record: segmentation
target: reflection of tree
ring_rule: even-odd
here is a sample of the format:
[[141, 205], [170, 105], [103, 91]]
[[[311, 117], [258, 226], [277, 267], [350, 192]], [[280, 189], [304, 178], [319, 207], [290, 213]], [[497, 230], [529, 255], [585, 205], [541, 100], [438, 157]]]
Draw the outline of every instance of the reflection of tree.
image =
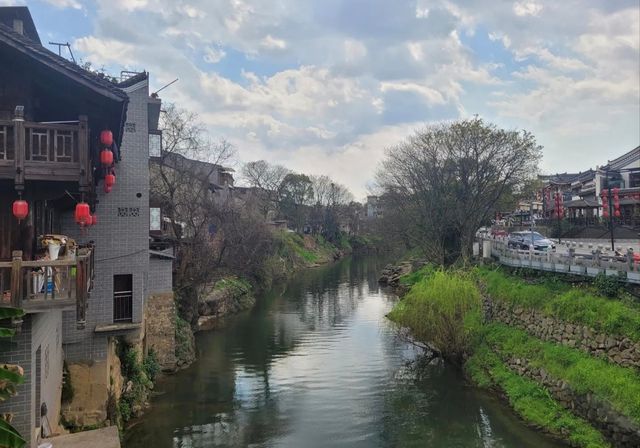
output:
[[[380, 445], [398, 447], [444, 446], [449, 447], [482, 447], [505, 448], [510, 447], [535, 448], [541, 446], [550, 447], [559, 446], [527, 427], [513, 415], [507, 407], [466, 384], [460, 372], [442, 363], [426, 365], [418, 363], [400, 369], [384, 397], [382, 415], [382, 427], [379, 435]], [[397, 352], [398, 347], [388, 348]]]
[[278, 363], [295, 363], [290, 355], [301, 348], [308, 341], [317, 341], [319, 332], [343, 331], [359, 306], [369, 293], [365, 279], [369, 284], [383, 266], [369, 258], [354, 260], [348, 258], [338, 263], [298, 274], [294, 279], [264, 295], [252, 311], [229, 319], [222, 330], [198, 334], [199, 361], [189, 369], [166, 379], [158, 386], [164, 395], [154, 398], [152, 414], [144, 418], [141, 423], [127, 432], [126, 448], [168, 447], [179, 448], [202, 448], [206, 447], [259, 445], [287, 434], [292, 429], [286, 408], [292, 404], [283, 401], [282, 388], [282, 374], [273, 375]]

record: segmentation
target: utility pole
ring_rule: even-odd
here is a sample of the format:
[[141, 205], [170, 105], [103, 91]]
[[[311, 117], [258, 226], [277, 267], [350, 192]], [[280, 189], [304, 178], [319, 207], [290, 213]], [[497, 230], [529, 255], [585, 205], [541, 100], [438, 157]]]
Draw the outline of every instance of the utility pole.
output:
[[614, 237], [614, 221], [613, 223], [614, 216], [612, 200], [612, 191], [611, 187], [609, 183], [609, 168], [607, 168], [605, 175], [606, 177], [608, 192], [609, 220], [610, 218], [609, 224], [610, 230], [611, 246], [611, 250], [615, 252]]

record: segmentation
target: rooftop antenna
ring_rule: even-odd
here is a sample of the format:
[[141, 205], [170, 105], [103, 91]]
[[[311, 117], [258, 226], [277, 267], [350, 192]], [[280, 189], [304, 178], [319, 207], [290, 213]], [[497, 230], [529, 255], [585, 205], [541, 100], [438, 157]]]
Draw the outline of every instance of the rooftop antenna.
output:
[[50, 41], [49, 43], [50, 45], [54, 45], [58, 47], [58, 52], [60, 57], [61, 55], [61, 48], [65, 46], [68, 50], [70, 55], [73, 62], [76, 63], [75, 57], [74, 56], [70, 45], [68, 42], [64, 43], [54, 42]]
[[179, 80], [179, 78], [176, 78], [176, 79], [165, 85], [159, 89], [155, 92], [150, 95], [155, 98], [157, 97], [159, 92], [163, 90], [173, 84]]

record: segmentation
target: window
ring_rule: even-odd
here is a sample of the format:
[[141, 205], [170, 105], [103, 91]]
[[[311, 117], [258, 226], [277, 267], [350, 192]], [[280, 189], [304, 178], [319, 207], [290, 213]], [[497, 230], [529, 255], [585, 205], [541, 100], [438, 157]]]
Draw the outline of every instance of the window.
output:
[[162, 134], [149, 134], [149, 157], [161, 157], [162, 141]]
[[127, 274], [123, 275], [114, 275], [114, 287], [113, 302], [114, 306], [113, 317], [113, 322], [115, 323], [132, 322], [133, 283], [132, 278], [132, 274]]
[[155, 207], [151, 207], [153, 208], [150, 208], [150, 231], [160, 231], [161, 229], [161, 212], [160, 208]]

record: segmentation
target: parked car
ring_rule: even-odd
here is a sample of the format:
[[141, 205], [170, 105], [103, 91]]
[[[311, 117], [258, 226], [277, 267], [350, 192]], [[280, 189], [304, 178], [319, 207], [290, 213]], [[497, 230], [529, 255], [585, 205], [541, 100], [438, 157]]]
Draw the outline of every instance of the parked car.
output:
[[490, 229], [486, 227], [481, 227], [477, 230], [476, 234], [476, 238], [480, 238], [484, 239], [488, 238], [490, 233]]
[[539, 251], [554, 250], [556, 246], [554, 242], [545, 237], [539, 233], [534, 231], [519, 231], [510, 233], [508, 240], [508, 246], [511, 248], [526, 250], [530, 249], [531, 245], [533, 245], [533, 249]]

